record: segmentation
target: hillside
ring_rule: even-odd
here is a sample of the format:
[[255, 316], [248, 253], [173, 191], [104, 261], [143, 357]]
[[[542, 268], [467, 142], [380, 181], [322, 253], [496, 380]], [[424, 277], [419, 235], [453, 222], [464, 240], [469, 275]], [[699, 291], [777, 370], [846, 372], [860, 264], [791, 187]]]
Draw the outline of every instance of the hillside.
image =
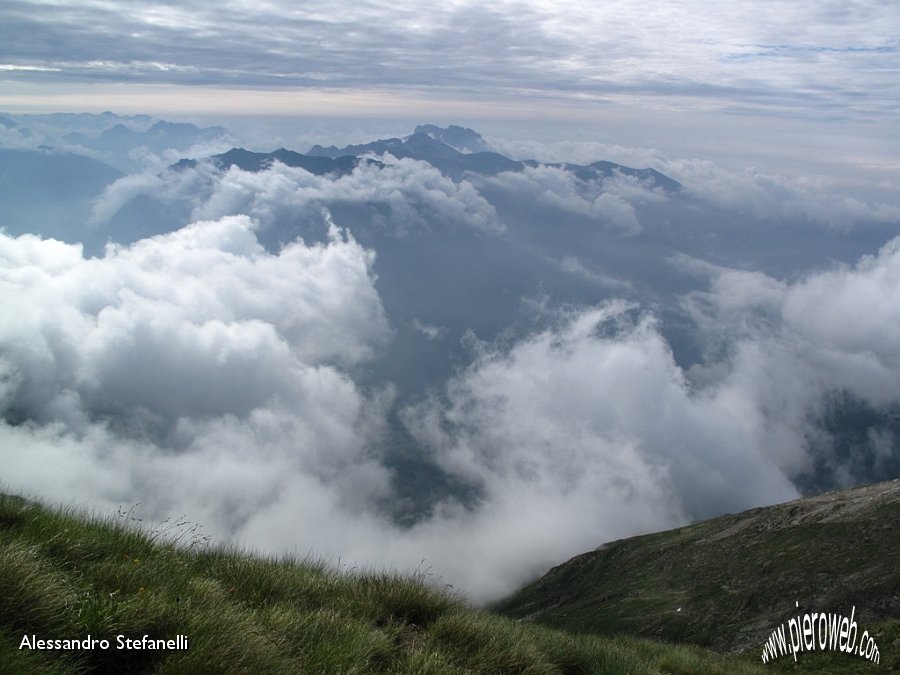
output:
[[875, 632], [886, 661], [896, 660], [900, 593], [900, 479], [727, 515], [683, 528], [612, 542], [551, 569], [547, 574], [495, 608], [504, 615], [572, 631], [605, 634], [624, 633], [702, 645], [721, 652], [746, 652], [757, 657], [763, 642], [779, 624], [805, 610], [849, 613], [854, 606], [859, 624]]
[[81, 241], [93, 234], [87, 224], [90, 218], [92, 201], [100, 195], [106, 186], [124, 175], [110, 165], [85, 156], [43, 148], [39, 150], [27, 150], [0, 148], [0, 225], [10, 234], [36, 233], [70, 242]]
[[[0, 496], [0, 673], [254, 673], [570, 673], [677, 673], [684, 674], [761, 673], [767, 671], [694, 648], [663, 645], [643, 640], [575, 636], [474, 611], [445, 589], [430, 589], [428, 571], [412, 578], [357, 571], [336, 572], [321, 564], [291, 560], [268, 560], [229, 550], [210, 549], [197, 528], [186, 522], [172, 521], [153, 528], [139, 527], [128, 513], [104, 521], [48, 509], [16, 497]], [[108, 649], [79, 650], [19, 648], [27, 640], [110, 640]], [[116, 649], [118, 635], [124, 639], [187, 639], [189, 650]]]

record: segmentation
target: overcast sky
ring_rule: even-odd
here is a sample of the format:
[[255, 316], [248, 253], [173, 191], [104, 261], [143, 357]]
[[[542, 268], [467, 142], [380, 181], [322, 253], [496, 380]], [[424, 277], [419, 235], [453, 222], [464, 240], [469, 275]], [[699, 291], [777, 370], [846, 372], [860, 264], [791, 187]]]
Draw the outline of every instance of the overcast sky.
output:
[[[100, 98], [140, 93], [139, 105], [169, 109], [182, 86], [202, 85], [191, 106], [250, 112], [347, 112], [347, 107], [386, 114], [403, 104], [433, 102], [476, 104], [485, 116], [558, 115], [568, 106], [617, 104], [658, 109], [774, 114], [804, 119], [880, 122], [893, 115], [899, 95], [900, 4], [889, 0], [798, 2], [763, 0], [740, 2], [616, 0], [602, 3], [540, 1], [486, 3], [456, 0], [434, 4], [421, 2], [224, 1], [194, 0], [189, 3], [143, 0], [6, 0], [0, 7], [0, 106], [97, 107]], [[249, 89], [245, 96], [223, 102], [222, 89]]]

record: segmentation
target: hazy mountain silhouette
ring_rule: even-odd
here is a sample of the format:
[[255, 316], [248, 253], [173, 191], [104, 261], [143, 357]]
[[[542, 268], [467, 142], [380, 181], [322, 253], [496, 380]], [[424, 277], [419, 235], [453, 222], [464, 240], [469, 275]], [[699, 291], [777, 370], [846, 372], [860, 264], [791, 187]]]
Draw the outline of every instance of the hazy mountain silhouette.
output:
[[97, 160], [71, 153], [55, 151], [49, 148], [26, 150], [0, 148], [0, 223], [10, 234], [36, 233], [70, 242], [82, 241], [87, 235], [85, 223], [89, 220], [92, 200], [101, 194], [105, 187], [125, 174], [117, 169]]
[[[452, 125], [446, 128], [427, 124], [417, 126], [413, 134], [404, 138], [381, 139], [366, 144], [350, 145], [343, 147], [314, 145], [307, 154], [313, 156], [336, 158], [344, 156], [380, 155], [387, 153], [399, 158], [410, 158], [427, 162], [455, 180], [460, 180], [467, 171], [486, 175], [522, 171], [526, 166], [535, 167], [544, 164], [535, 160], [517, 161], [490, 150], [489, 146], [478, 133], [470, 129]], [[599, 161], [586, 166], [575, 164], [547, 164], [566, 169], [582, 180], [601, 180], [619, 174], [635, 177], [644, 182], [671, 192], [680, 189], [680, 184], [673, 179], [653, 169], [636, 169], [606, 161]]]
[[96, 137], [92, 137], [80, 132], [73, 132], [62, 137], [68, 142], [98, 151], [119, 153], [143, 146], [154, 152], [160, 152], [167, 149], [185, 150], [193, 145], [228, 135], [227, 129], [218, 126], [201, 128], [189, 123], [177, 123], [158, 121], [145, 131], [138, 131], [120, 122], [105, 130]]
[[461, 127], [457, 125], [451, 125], [446, 128], [441, 128], [432, 124], [418, 125], [414, 130], [414, 134], [426, 134], [432, 138], [448, 145], [463, 153], [489, 152], [493, 150], [477, 132], [469, 128]]
[[[232, 166], [236, 166], [245, 171], [256, 172], [266, 170], [273, 162], [277, 161], [287, 166], [301, 168], [316, 175], [336, 174], [343, 175], [351, 172], [359, 162], [357, 158], [352, 156], [342, 156], [335, 158], [306, 155], [282, 148], [269, 153], [254, 152], [241, 148], [234, 148], [226, 152], [210, 157], [209, 161], [222, 170], [226, 170]], [[174, 168], [182, 168], [196, 165], [196, 160], [184, 159], [175, 164]]]

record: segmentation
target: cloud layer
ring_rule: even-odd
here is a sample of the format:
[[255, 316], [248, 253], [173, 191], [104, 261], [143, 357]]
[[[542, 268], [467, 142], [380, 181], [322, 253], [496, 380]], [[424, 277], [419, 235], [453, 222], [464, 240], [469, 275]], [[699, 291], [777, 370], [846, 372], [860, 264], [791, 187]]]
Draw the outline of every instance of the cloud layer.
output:
[[[893, 208], [830, 196], [827, 185], [752, 171], [732, 173], [706, 162], [661, 159], [660, 167], [684, 183], [687, 194], [669, 195], [625, 176], [587, 182], [550, 165], [453, 181], [426, 163], [384, 156], [343, 176], [318, 176], [276, 163], [260, 173], [198, 165], [131, 175], [110, 185], [93, 207], [96, 228], [122, 220], [124, 238], [97, 257], [85, 257], [80, 246], [0, 232], [0, 479], [15, 490], [108, 509], [140, 503], [147, 520], [185, 513], [216, 537], [273, 552], [312, 553], [362, 566], [414, 569], [423, 565], [478, 601], [497, 598], [554, 563], [611, 539], [795, 497], [810, 486], [830, 487], [897, 474], [900, 398], [900, 238], [851, 264], [810, 269], [802, 256], [824, 240], [842, 251], [866, 246], [853, 221], [897, 222]], [[782, 235], [789, 276], [727, 267], [759, 233]], [[144, 200], [161, 209], [156, 237], [142, 238], [128, 219]], [[419, 482], [417, 501], [398, 467], [412, 457], [434, 483]], [[676, 356], [673, 319], [690, 348]], [[767, 259], [777, 247], [759, 248]]]
[[[403, 422], [429, 460], [466, 490], [438, 498], [408, 526], [393, 521], [398, 495], [384, 442], [393, 395], [390, 386], [361, 388], [352, 374], [391, 338], [371, 272], [372, 254], [333, 226], [325, 244], [291, 243], [275, 254], [264, 251], [247, 216], [228, 216], [125, 246], [111, 246], [102, 258], [84, 259], [78, 247], [29, 236], [0, 238], [3, 320], [0, 324], [3, 481], [19, 489], [108, 508], [140, 502], [149, 519], [185, 512], [215, 535], [271, 551], [313, 552], [356, 564], [413, 569], [424, 561], [444, 580], [479, 600], [499, 597], [552, 563], [617, 537], [798, 496], [795, 481], [824, 463], [839, 481], [859, 478], [852, 461], [813, 443], [825, 439], [815, 422], [833, 391], [843, 391], [882, 410], [900, 404], [900, 321], [895, 300], [900, 292], [900, 239], [854, 266], [818, 273], [791, 284], [758, 273], [734, 271], [684, 259], [679, 264], [709, 279], [709, 288], [684, 298], [708, 342], [706, 362], [686, 372], [676, 363], [657, 318], [622, 300], [558, 311], [546, 327], [514, 339], [485, 343], [470, 338], [471, 361], [439, 391], [400, 410]], [[897, 440], [885, 433], [873, 438], [871, 452], [888, 453]]]
[[386, 341], [389, 330], [370, 274], [371, 254], [333, 228], [329, 244], [309, 247], [299, 241], [270, 256], [258, 245], [250, 219], [238, 217], [193, 224], [170, 235], [142, 241], [131, 247], [109, 247], [104, 258], [83, 259], [80, 248], [34, 237], [2, 238], [4, 316], [0, 332], [3, 349], [2, 399], [7, 423], [3, 425], [4, 480], [38, 487], [58, 500], [88, 496], [102, 504], [146, 497], [154, 514], [194, 492], [207, 498], [187, 500], [215, 526], [235, 527], [267, 495], [238, 489], [242, 480], [277, 490], [282, 470], [291, 465], [314, 477], [331, 476], [364, 455], [367, 410], [378, 401], [359, 392], [343, 370], [367, 358]]
[[361, 163], [349, 174], [341, 176], [317, 175], [276, 162], [264, 171], [253, 173], [233, 166], [221, 174], [204, 163], [182, 170], [153, 171], [129, 176], [110, 184], [95, 204], [93, 211], [95, 224], [105, 224], [130, 200], [140, 196], [150, 197], [170, 204], [179, 201], [192, 204], [190, 219], [212, 219], [235, 214], [247, 214], [257, 221], [264, 232], [288, 229], [308, 229], [311, 223], [321, 223], [324, 207], [347, 206], [363, 211], [371, 231], [397, 236], [416, 232], [426, 232], [436, 225], [442, 228], [456, 228], [497, 235], [504, 229], [494, 209], [468, 181], [454, 182], [426, 162], [385, 156], [379, 158], [380, 164]]
[[41, 11], [43, 4], [25, 0], [11, 0], [0, 10], [0, 21], [6, 28], [3, 74], [31, 81], [70, 81], [167, 83], [280, 88], [317, 87], [395, 89], [433, 87], [468, 95], [538, 93], [566, 97], [643, 96], [698, 99], [739, 112], [750, 108], [801, 109], [812, 115], [885, 115], [892, 109], [898, 86], [888, 64], [896, 58], [899, 12], [893, 4], [876, 2], [803, 4], [758, 0], [735, 7], [712, 8], [701, 2], [668, 3], [648, 13], [645, 2], [621, 0], [598, 7], [536, 1], [484, 4], [462, 1], [423, 10], [413, 3], [355, 3], [336, 13], [331, 3], [309, 2], [301, 8], [281, 0], [263, 4], [194, 2], [184, 7], [148, 0], [127, 5], [72, 0], [53, 4], [53, 11]]

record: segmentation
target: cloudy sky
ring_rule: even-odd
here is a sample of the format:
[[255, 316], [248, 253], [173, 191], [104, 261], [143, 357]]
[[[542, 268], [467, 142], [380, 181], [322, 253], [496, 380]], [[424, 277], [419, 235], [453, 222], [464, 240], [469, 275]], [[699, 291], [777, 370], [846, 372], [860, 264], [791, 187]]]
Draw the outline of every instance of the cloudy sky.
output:
[[34, 87], [35, 95], [52, 94], [54, 85], [126, 85], [199, 85], [301, 94], [309, 89], [340, 93], [383, 104], [387, 95], [425, 96], [431, 101], [459, 98], [503, 105], [509, 100], [618, 100], [739, 112], [762, 108], [819, 117], [879, 118], [891, 114], [897, 97], [898, 7], [890, 1], [801, 3], [767, 0], [730, 4], [690, 1], [656, 3], [622, 0], [606, 3], [512, 2], [383, 3], [283, 2], [134, 2], [10, 0], [2, 8], [3, 68], [10, 80]]
[[[894, 477], [900, 465], [900, 121], [900, 4], [892, 1], [604, 2], [155, 2], [4, 0], [0, 6], [0, 145], [6, 202], [0, 245], [0, 487], [110, 511], [140, 503], [148, 521], [184, 513], [216, 537], [271, 552], [311, 553], [361, 566], [429, 569], [476, 600], [496, 599], [548, 567], [604, 541], [867, 480]], [[450, 177], [422, 159], [383, 156], [342, 175], [318, 175], [276, 163], [256, 173], [201, 161], [237, 143], [263, 151], [407, 134], [422, 121], [477, 127], [492, 148], [512, 158], [589, 163], [600, 159], [659, 170], [683, 185], [676, 193], [626, 174], [585, 180], [559, 165]], [[232, 135], [196, 132], [194, 145], [152, 146], [148, 118], [33, 116], [37, 113], [106, 111], [225, 125]], [[81, 193], [63, 195], [51, 163], [63, 156], [44, 145], [80, 154]], [[131, 126], [113, 148], [95, 137], [116, 122]], [[29, 170], [22, 188], [9, 178]], [[186, 155], [200, 162], [172, 169]]]
[[742, 145], [743, 136], [773, 148], [800, 135], [813, 137], [821, 152], [824, 136], [840, 161], [896, 163], [896, 103], [900, 98], [900, 7], [890, 0], [801, 2], [759, 0], [737, 3], [624, 0], [600, 3], [568, 3], [534, 0], [485, 3], [454, 0], [437, 4], [420, 2], [177, 2], [74, 0], [9, 0], [0, 7], [0, 108], [13, 112], [38, 109], [105, 110], [189, 114], [224, 113], [420, 119], [546, 122], [545, 134], [571, 123], [587, 125], [611, 140], [631, 143], [643, 137], [657, 144], [678, 135], [696, 146], [711, 141]]

